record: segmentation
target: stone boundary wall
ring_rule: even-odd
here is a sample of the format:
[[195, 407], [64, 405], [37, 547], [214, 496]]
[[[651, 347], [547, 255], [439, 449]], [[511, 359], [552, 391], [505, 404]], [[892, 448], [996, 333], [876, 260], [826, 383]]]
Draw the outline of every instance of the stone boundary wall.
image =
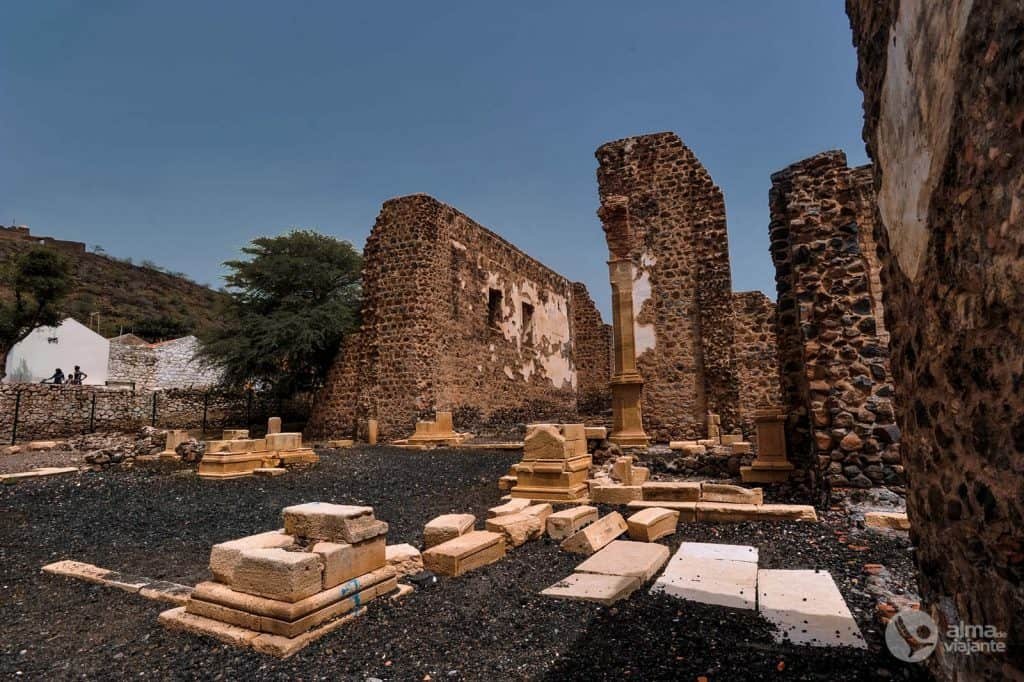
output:
[[733, 308], [724, 201], [721, 192], [696, 156], [674, 133], [666, 132], [611, 141], [597, 149], [599, 190], [602, 206], [625, 204], [625, 224], [604, 225], [610, 250], [615, 256], [631, 260], [634, 268], [633, 302], [638, 373], [644, 378], [642, 406], [645, 431], [656, 442], [705, 437], [707, 410], [720, 414], [726, 432], [740, 427], [739, 381], [733, 356], [734, 343]]
[[823, 481], [832, 486], [866, 488], [883, 484], [901, 486], [903, 481], [898, 442], [900, 430], [895, 426], [887, 345], [878, 337], [876, 319], [879, 302], [871, 294], [872, 260], [862, 254], [860, 232], [873, 229], [873, 222], [863, 223], [872, 213], [861, 203], [874, 194], [862, 187], [866, 174], [849, 170], [842, 151], [828, 151], [792, 165], [772, 175], [770, 239], [777, 284], [777, 332], [785, 407], [788, 413], [787, 440], [791, 460], [796, 467], [793, 478], [809, 491], [818, 490]]
[[734, 336], [735, 340], [734, 354], [740, 385], [740, 400], [741, 428], [746, 440], [756, 442], [755, 410], [782, 406], [779, 370], [778, 351], [775, 328], [776, 322], [776, 306], [766, 295], [759, 291], [733, 293], [735, 316]]
[[[864, 138], [876, 168], [879, 223], [874, 235], [880, 252], [887, 327], [890, 334], [898, 416], [909, 483], [907, 501], [923, 608], [938, 622], [939, 644], [926, 663], [938, 679], [1024, 679], [1024, 443], [1024, 260], [1024, 149], [1020, 39], [1024, 32], [1024, 9], [1018, 1], [936, 2], [846, 0], [859, 60], [858, 83], [864, 94]], [[1005, 634], [1006, 654], [946, 650], [950, 625], [988, 626]]]
[[90, 432], [117, 431], [128, 432], [153, 423], [155, 397], [156, 405], [155, 426], [162, 428], [201, 429], [205, 421], [208, 433], [228, 427], [244, 427], [251, 424], [259, 428], [271, 416], [281, 416], [288, 423], [305, 423], [309, 412], [309, 396], [303, 396], [281, 401], [265, 394], [231, 393], [214, 390], [192, 389], [174, 389], [159, 391], [127, 391], [95, 386], [57, 386], [33, 384], [29, 385], [0, 385], [0, 444], [11, 444], [15, 415], [17, 419], [17, 441], [63, 438]]

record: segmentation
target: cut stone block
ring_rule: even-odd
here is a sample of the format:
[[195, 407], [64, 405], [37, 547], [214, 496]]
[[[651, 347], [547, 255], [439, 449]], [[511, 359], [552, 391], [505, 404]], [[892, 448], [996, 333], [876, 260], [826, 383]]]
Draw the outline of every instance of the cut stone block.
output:
[[261, 467], [253, 469], [253, 475], [257, 476], [272, 477], [283, 475], [288, 472], [286, 469], [278, 467]]
[[557, 502], [586, 502], [588, 487], [586, 483], [581, 484], [567, 488], [553, 488], [538, 486], [526, 486], [519, 484], [511, 490], [512, 499], [524, 499], [536, 502], [542, 501]]
[[384, 535], [354, 544], [320, 541], [311, 546], [311, 552], [319, 555], [323, 563], [322, 589], [328, 589], [381, 568], [386, 564], [386, 548]]
[[607, 427], [585, 427], [585, 434], [586, 440], [597, 440], [602, 441], [607, 439]]
[[809, 570], [760, 570], [758, 579], [759, 613], [778, 628], [774, 635], [777, 642], [788, 642], [813, 646], [844, 646], [864, 649], [867, 645], [841, 594], [829, 572]]
[[244, 549], [233, 572], [231, 587], [239, 591], [276, 600], [295, 602], [322, 591], [323, 564], [320, 556], [316, 553], [300, 552], [290, 552], [283, 549]]
[[757, 547], [710, 543], [701, 543], [683, 542], [677, 551], [677, 555], [680, 561], [691, 560], [718, 560], [747, 562], [757, 565], [759, 560], [759, 553]]
[[744, 504], [763, 504], [763, 490], [759, 488], [750, 489], [739, 486], [725, 484], [709, 483], [701, 483], [701, 501]]
[[551, 503], [539, 503], [523, 509], [521, 513], [528, 516], [536, 517], [540, 521], [541, 527], [541, 534], [542, 536], [546, 525], [546, 519], [553, 513], [553, 509]]
[[247, 647], [260, 633], [209, 618], [186, 613], [185, 607], [178, 607], [163, 612], [158, 616], [158, 621], [170, 630], [187, 632], [210, 637], [227, 644], [240, 647]]
[[245, 537], [217, 544], [213, 546], [211, 550], [209, 567], [215, 579], [220, 582], [227, 584], [231, 584], [235, 570], [241, 557], [242, 551], [248, 549], [260, 549], [285, 548], [294, 544], [294, 538], [280, 531], [276, 530]]
[[642, 500], [663, 501], [694, 502], [700, 501], [701, 487], [700, 482], [644, 482], [642, 486]]
[[513, 498], [504, 504], [489, 509], [487, 514], [488, 518], [493, 518], [510, 514], [516, 514], [531, 506], [530, 499]]
[[721, 441], [722, 445], [732, 445], [743, 441], [743, 437], [742, 434], [723, 434], [721, 437]]
[[189, 439], [189, 435], [187, 430], [168, 430], [165, 439], [165, 449], [159, 454], [159, 458], [167, 460], [180, 459], [176, 451], [177, 446]]
[[679, 522], [684, 522], [689, 523], [697, 521], [697, 502], [685, 502], [640, 500], [630, 501], [626, 506], [630, 509], [638, 509], [657, 508], [670, 509], [679, 513]]
[[765, 505], [701, 502], [697, 504], [697, 521], [718, 522], [767, 521], [780, 520], [816, 521], [817, 517], [813, 507], [806, 505]]
[[74, 561], [59, 561], [42, 567], [43, 571], [51, 574], [71, 577], [93, 583], [116, 588], [126, 591], [136, 593], [142, 588], [154, 582], [153, 579], [128, 575], [102, 568], [86, 563]]
[[575, 573], [542, 591], [542, 595], [552, 597], [573, 600], [596, 602], [605, 605], [610, 605], [631, 595], [641, 584], [640, 579], [635, 577], [616, 576], [591, 573]]
[[222, 440], [227, 441], [249, 439], [249, 429], [224, 429], [222, 435]]
[[575, 453], [575, 446], [571, 445], [572, 441], [567, 441], [556, 425], [537, 425], [528, 432], [524, 441], [523, 460], [546, 459], [564, 459]]
[[734, 608], [754, 610], [756, 604], [757, 564], [750, 562], [689, 557], [682, 558], [682, 547], [668, 564], [651, 589], [652, 593], [661, 593], [688, 600]]
[[192, 587], [167, 581], [153, 581], [140, 589], [138, 593], [141, 596], [148, 599], [174, 604], [183, 605], [188, 601], [193, 591]]
[[288, 638], [265, 633], [259, 635], [251, 640], [250, 645], [256, 652], [273, 656], [280, 659], [287, 659], [313, 642], [342, 627], [364, 613], [366, 609], [361, 607], [356, 610], [293, 638]]
[[592, 502], [606, 504], [627, 504], [632, 501], [641, 499], [642, 495], [642, 487], [639, 485], [615, 485], [611, 486], [595, 486], [590, 489], [590, 498]]
[[770, 504], [758, 506], [756, 514], [756, 520], [785, 520], [808, 521], [817, 521], [817, 516], [814, 507], [809, 505]]
[[634, 577], [644, 582], [651, 579], [666, 563], [670, 554], [668, 547], [653, 543], [616, 540], [612, 542], [576, 567], [576, 573], [595, 573], [607, 575]]
[[669, 444], [669, 448], [674, 451], [682, 451], [692, 455], [702, 455], [706, 453], [706, 447], [697, 441], [671, 441]]
[[906, 513], [888, 512], [866, 512], [864, 516], [865, 526], [872, 528], [900, 530], [910, 530], [910, 523]]
[[565, 539], [561, 544], [562, 549], [574, 553], [590, 555], [609, 544], [627, 530], [627, 524], [619, 512], [612, 512]]
[[489, 519], [485, 523], [486, 530], [491, 532], [504, 534], [506, 545], [512, 547], [520, 546], [529, 540], [537, 539], [543, 534], [544, 522], [540, 517], [523, 513], [508, 514]]
[[518, 480], [517, 476], [506, 475], [499, 478], [498, 482], [498, 486], [499, 490], [504, 491], [508, 491], [517, 484]]
[[552, 513], [546, 520], [547, 533], [552, 539], [561, 540], [570, 536], [598, 519], [598, 510], [591, 506], [582, 505]]
[[473, 514], [446, 514], [429, 521], [424, 528], [424, 547], [429, 548], [460, 536], [473, 529], [476, 519]]
[[280, 417], [269, 417], [268, 420], [267, 430], [266, 432], [268, 436], [273, 434], [277, 434], [281, 432], [282, 425], [282, 421]]
[[751, 454], [753, 451], [752, 443], [741, 440], [730, 444], [730, 450], [732, 455]]
[[284, 433], [278, 433], [268, 434], [266, 438], [267, 449], [272, 451], [289, 450], [296, 450], [302, 448], [302, 438], [301, 433], [290, 432]]
[[425, 568], [439, 574], [454, 577], [499, 560], [505, 556], [505, 542], [503, 533], [475, 530], [426, 550], [422, 555]]
[[387, 565], [395, 569], [398, 577], [402, 577], [415, 574], [421, 572], [424, 567], [421, 552], [416, 548], [409, 544], [401, 544], [397, 545], [391, 545], [386, 547], [385, 557]]
[[642, 542], [653, 542], [661, 538], [674, 534], [677, 528], [679, 516], [679, 511], [664, 508], [652, 507], [636, 512], [627, 519], [628, 532], [630, 539]]
[[344, 505], [318, 502], [286, 507], [283, 511], [285, 529], [288, 534], [300, 537], [352, 544], [385, 534], [388, 529], [388, 523], [374, 519], [372, 507]]

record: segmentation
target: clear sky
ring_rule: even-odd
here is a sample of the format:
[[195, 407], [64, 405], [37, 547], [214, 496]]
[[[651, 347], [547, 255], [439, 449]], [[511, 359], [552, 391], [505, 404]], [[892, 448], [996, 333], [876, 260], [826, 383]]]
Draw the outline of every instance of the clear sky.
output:
[[844, 148], [851, 164], [865, 163], [855, 56], [842, 2], [823, 0], [457, 2], [66, 1], [36, 0], [0, 7], [0, 224], [24, 223], [40, 234], [98, 244], [113, 255], [149, 260], [219, 287], [222, 262], [253, 238], [305, 226], [349, 240], [361, 248], [384, 199], [424, 191], [458, 208], [570, 279], [584, 281], [610, 322], [605, 243], [598, 218], [594, 150], [605, 141], [648, 132], [674, 130], [700, 158], [726, 195], [734, 289], [775, 291], [767, 238], [769, 173], [825, 149]]

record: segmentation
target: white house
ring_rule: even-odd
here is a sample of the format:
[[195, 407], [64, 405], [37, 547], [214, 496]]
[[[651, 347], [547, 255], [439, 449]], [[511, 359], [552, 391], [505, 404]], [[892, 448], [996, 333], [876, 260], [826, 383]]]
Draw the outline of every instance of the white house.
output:
[[108, 379], [109, 341], [72, 318], [67, 318], [56, 327], [45, 327], [36, 329], [9, 351], [6, 364], [6, 382], [27, 382], [36, 383], [53, 375], [55, 369], [60, 368], [68, 378], [77, 364], [88, 375], [84, 383], [92, 385], [104, 385]]

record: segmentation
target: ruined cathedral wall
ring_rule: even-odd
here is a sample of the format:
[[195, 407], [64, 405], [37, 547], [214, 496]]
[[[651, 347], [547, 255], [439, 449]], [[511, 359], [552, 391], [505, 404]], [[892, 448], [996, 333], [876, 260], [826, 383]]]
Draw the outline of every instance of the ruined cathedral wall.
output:
[[654, 441], [705, 437], [705, 412], [710, 408], [723, 411], [723, 426], [729, 431], [738, 426], [738, 387], [732, 355], [732, 307], [724, 208], [721, 193], [699, 161], [674, 133], [657, 133], [607, 143], [597, 150], [599, 192], [603, 206], [618, 201], [619, 196], [627, 201], [628, 221], [622, 226], [605, 226], [610, 250], [628, 256], [634, 267], [633, 299], [637, 368], [644, 380], [642, 404], [645, 430]]
[[[847, 0], [859, 61], [858, 82], [864, 94], [864, 139], [876, 166], [879, 226], [875, 234], [881, 256], [886, 321], [891, 343], [897, 410], [908, 480], [907, 506], [915, 542], [923, 609], [939, 623], [940, 644], [926, 662], [939, 679], [1024, 679], [1024, 617], [1024, 560], [1024, 391], [1024, 269], [1020, 255], [1024, 234], [1024, 156], [1019, 38], [1024, 27], [1024, 8], [1008, 1], [938, 3]], [[949, 627], [960, 625], [989, 626], [1006, 634], [1006, 654], [965, 653], [943, 647]]]
[[770, 234], [778, 294], [777, 334], [785, 403], [788, 414], [787, 435], [790, 458], [797, 468], [795, 473], [809, 489], [819, 489], [824, 482], [833, 487], [869, 487], [882, 484], [901, 485], [903, 481], [893, 409], [887, 345], [878, 336], [875, 315], [877, 306], [870, 289], [872, 260], [862, 254], [860, 232], [874, 228], [863, 202], [872, 196], [859, 190], [842, 151], [829, 151], [797, 163], [773, 175], [770, 196]]
[[782, 406], [779, 372], [778, 353], [775, 328], [776, 316], [776, 305], [765, 295], [758, 291], [733, 293], [735, 317], [734, 334], [734, 354], [740, 387], [739, 394], [742, 433], [749, 439], [754, 439], [756, 430], [754, 416], [756, 410]]
[[605, 324], [585, 285], [575, 281], [572, 285], [573, 297], [573, 314], [574, 346], [578, 384], [577, 391], [578, 410], [581, 416], [587, 416], [587, 423], [597, 423], [611, 408], [611, 395], [610, 391], [612, 334], [610, 326]]

